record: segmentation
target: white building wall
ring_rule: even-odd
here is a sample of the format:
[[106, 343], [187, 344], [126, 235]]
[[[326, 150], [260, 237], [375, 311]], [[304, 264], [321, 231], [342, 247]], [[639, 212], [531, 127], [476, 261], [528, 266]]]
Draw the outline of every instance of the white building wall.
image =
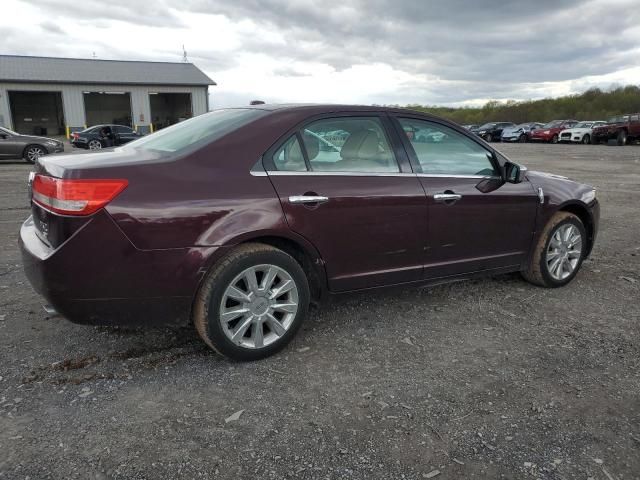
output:
[[72, 84], [0, 83], [0, 125], [12, 128], [8, 95], [8, 91], [40, 91], [61, 92], [66, 126], [72, 131], [85, 128], [86, 123], [83, 92], [113, 91], [130, 93], [133, 124], [144, 133], [149, 131], [151, 118], [149, 92], [166, 93], [191, 93], [193, 115], [196, 116], [207, 112], [207, 105], [208, 87], [200, 86], [169, 86], [155, 85], [145, 86], [102, 84], [94, 84], [78, 85]]

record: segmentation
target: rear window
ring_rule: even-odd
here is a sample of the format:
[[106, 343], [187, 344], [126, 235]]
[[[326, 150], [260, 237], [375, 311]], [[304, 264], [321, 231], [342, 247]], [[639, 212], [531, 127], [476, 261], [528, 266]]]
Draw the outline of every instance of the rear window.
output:
[[129, 143], [126, 148], [130, 148], [168, 152], [172, 153], [212, 142], [268, 113], [264, 110], [254, 109], [229, 109], [210, 112], [174, 125], [137, 140]]

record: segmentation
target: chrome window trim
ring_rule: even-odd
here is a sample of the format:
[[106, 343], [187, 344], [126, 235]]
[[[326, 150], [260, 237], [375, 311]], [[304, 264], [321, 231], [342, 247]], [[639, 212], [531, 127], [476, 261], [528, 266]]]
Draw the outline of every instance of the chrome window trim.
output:
[[395, 177], [414, 177], [417, 175], [413, 173], [389, 172], [362, 172], [322, 171], [276, 171], [270, 170], [265, 173], [271, 176], [298, 176], [302, 175], [317, 176], [372, 176]]
[[469, 179], [499, 179], [499, 176], [483, 175], [463, 175], [441, 174], [434, 174], [391, 172], [342, 172], [338, 171], [334, 172], [314, 171], [279, 171], [270, 170], [266, 171], [250, 171], [251, 176], [341, 176], [349, 176], [357, 177], [364, 176], [387, 177], [410, 177], [433, 178], [446, 178]]

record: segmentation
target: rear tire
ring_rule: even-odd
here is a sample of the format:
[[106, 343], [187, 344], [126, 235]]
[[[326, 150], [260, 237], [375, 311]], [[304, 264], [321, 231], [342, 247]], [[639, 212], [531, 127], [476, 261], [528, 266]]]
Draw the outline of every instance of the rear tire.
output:
[[[525, 280], [536, 285], [548, 288], [556, 288], [566, 285], [575, 277], [581, 266], [587, 246], [587, 240], [586, 231], [580, 219], [575, 215], [568, 212], [559, 211], [553, 215], [543, 230], [540, 236], [527, 266], [521, 273]], [[563, 238], [567, 232], [572, 232], [568, 239]], [[561, 265], [555, 265], [556, 260], [560, 261]], [[559, 266], [559, 271], [553, 268]]]
[[618, 133], [616, 141], [618, 146], [625, 146], [627, 143], [627, 132], [623, 130], [622, 130]]
[[[197, 332], [204, 342], [219, 353], [234, 360], [249, 361], [261, 359], [277, 353], [289, 343], [307, 316], [310, 299], [309, 284], [303, 269], [293, 257], [281, 250], [259, 243], [242, 244], [233, 250], [210, 270], [196, 296], [193, 312], [193, 319]], [[279, 289], [289, 288], [278, 295]]]
[[38, 145], [28, 145], [23, 152], [23, 159], [29, 163], [34, 164], [40, 156], [46, 155], [47, 151], [42, 147]]
[[87, 147], [90, 150], [98, 150], [102, 149], [102, 144], [100, 140], [93, 139], [88, 142]]

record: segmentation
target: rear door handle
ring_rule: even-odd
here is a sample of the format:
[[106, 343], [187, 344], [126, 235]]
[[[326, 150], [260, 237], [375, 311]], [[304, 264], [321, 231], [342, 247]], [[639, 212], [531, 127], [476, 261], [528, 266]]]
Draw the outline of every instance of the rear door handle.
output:
[[438, 202], [439, 203], [447, 202], [451, 202], [459, 200], [463, 197], [462, 196], [461, 194], [450, 193], [446, 192], [448, 193], [441, 193], [435, 194], [433, 195], [434, 201]]
[[327, 202], [330, 198], [324, 196], [301, 195], [303, 196], [289, 196], [289, 202], [293, 204], [318, 204]]

